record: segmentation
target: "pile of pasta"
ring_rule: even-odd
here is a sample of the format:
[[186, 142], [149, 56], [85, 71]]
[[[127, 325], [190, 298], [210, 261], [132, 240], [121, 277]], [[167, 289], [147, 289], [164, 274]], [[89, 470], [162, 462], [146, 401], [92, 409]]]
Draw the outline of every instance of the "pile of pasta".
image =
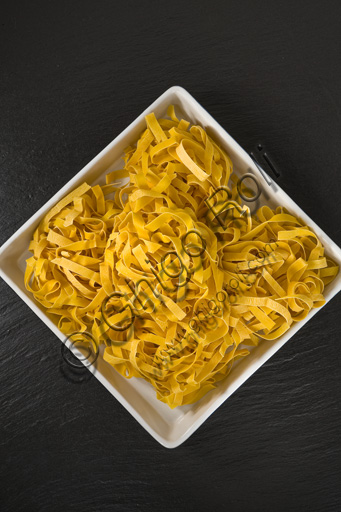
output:
[[[197, 401], [230, 372], [233, 362], [248, 355], [252, 345], [257, 345], [260, 339], [274, 340], [307, 315], [310, 310], [324, 304], [323, 287], [335, 277], [339, 268], [324, 255], [324, 248], [312, 230], [283, 208], [260, 207], [255, 214], [241, 201], [237, 182], [230, 157], [203, 129], [177, 117], [174, 108], [170, 105], [167, 118], [157, 119], [153, 113], [146, 116], [146, 126], [136, 145], [126, 148], [123, 169], [107, 173], [106, 184], [93, 186], [82, 184], [53, 207], [40, 223], [29, 246], [33, 256], [26, 261], [25, 285], [56, 322], [60, 330], [69, 336], [75, 333], [89, 333], [96, 346], [104, 345], [104, 359], [126, 378], [142, 377], [153, 385], [158, 398], [172, 408]], [[229, 207], [221, 214], [223, 196], [229, 199]], [[251, 192], [244, 186], [244, 195]]]

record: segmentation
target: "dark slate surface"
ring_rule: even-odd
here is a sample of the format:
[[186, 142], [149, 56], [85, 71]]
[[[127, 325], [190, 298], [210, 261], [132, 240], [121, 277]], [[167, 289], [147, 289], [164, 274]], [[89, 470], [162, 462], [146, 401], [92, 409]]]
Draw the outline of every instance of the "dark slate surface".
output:
[[[340, 24], [341, 12], [340, 2], [152, 2], [75, 1], [21, 3], [10, 0], [2, 3], [0, 42], [1, 65], [0, 102], [1, 244], [165, 89], [174, 84], [185, 86], [248, 151], [262, 141], [280, 173], [279, 184], [341, 246], [340, 200], [341, 112]], [[65, 378], [58, 340], [5, 283], [1, 282], [0, 407], [1, 415], [0, 490], [2, 511], [131, 511], [135, 510], [332, 511], [341, 510], [340, 466], [340, 316], [341, 296], [337, 297], [309, 322], [290, 342], [236, 392], [182, 447], [170, 451], [158, 445], [94, 378], [76, 384]]]

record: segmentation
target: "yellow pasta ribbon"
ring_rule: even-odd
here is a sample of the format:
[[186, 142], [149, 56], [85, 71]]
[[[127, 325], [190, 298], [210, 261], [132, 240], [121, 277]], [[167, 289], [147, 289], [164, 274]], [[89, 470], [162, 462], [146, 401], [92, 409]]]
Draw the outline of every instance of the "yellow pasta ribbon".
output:
[[[96, 345], [105, 344], [104, 359], [123, 376], [144, 378], [155, 387], [157, 398], [172, 408], [197, 401], [228, 375], [235, 361], [249, 354], [249, 346], [280, 337], [294, 323], [304, 318], [313, 309], [324, 304], [323, 289], [338, 273], [338, 267], [324, 255], [324, 248], [312, 230], [280, 206], [274, 210], [264, 205], [254, 216], [239, 199], [237, 183], [230, 157], [203, 129], [177, 117], [174, 107], [170, 105], [167, 119], [157, 119], [154, 113], [146, 115], [146, 127], [135, 145], [125, 149], [124, 168], [107, 174], [105, 184], [92, 187], [84, 183], [64, 198], [47, 213], [34, 233], [29, 248], [33, 255], [26, 261], [25, 286], [48, 312], [63, 333], [89, 332]], [[117, 184], [121, 178], [129, 178], [129, 183], [122, 187]], [[227, 210], [221, 207], [229, 202]]]

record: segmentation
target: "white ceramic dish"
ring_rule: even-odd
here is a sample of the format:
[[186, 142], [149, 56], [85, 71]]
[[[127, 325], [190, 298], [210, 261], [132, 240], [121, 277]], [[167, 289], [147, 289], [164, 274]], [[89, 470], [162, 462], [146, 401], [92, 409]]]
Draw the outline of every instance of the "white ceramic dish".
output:
[[[0, 249], [0, 275], [38, 316], [56, 335], [59, 339], [65, 342], [65, 335], [61, 333], [24, 287], [24, 277], [25, 261], [30, 255], [27, 250], [33, 231], [47, 211], [65, 195], [86, 180], [90, 185], [99, 181], [108, 171], [120, 168], [122, 152], [126, 146], [136, 141], [145, 124], [144, 116], [153, 111], [157, 116], [165, 116], [168, 104], [174, 104], [187, 120], [199, 124], [228, 152], [238, 173], [252, 172], [262, 186], [263, 191], [258, 204], [282, 205], [301, 219], [314, 230], [326, 248], [326, 253], [341, 265], [341, 250], [265, 173], [260, 172], [249, 156], [237, 143], [207, 112], [187, 91], [180, 87], [175, 86], [167, 90], [115, 139], [73, 178], [14, 234]], [[204, 396], [199, 402], [172, 410], [166, 405], [157, 400], [154, 390], [150, 384], [141, 379], [125, 379], [99, 357], [94, 365], [89, 368], [98, 379], [153, 437], [165, 447], [172, 448], [179, 446], [240, 386], [302, 327], [319, 310], [312, 310], [305, 319], [293, 327], [279, 339], [274, 341], [265, 341], [253, 350], [249, 356], [239, 361], [225, 380], [219, 383], [217, 388]], [[341, 273], [335, 280], [326, 287], [325, 295], [327, 303], [341, 288]]]

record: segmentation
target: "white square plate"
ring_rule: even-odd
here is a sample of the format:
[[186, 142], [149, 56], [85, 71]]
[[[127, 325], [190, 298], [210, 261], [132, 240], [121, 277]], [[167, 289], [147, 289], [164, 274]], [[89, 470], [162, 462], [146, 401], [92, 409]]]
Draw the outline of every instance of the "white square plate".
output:
[[[163, 94], [71, 180], [16, 232], [0, 249], [0, 275], [51, 330], [65, 343], [65, 337], [24, 287], [25, 260], [31, 255], [27, 250], [32, 234], [42, 218], [61, 198], [85, 181], [91, 185], [102, 180], [108, 171], [121, 168], [123, 149], [136, 141], [140, 133], [145, 127], [144, 116], [154, 110], [156, 117], [165, 116], [168, 104], [174, 104], [177, 110], [188, 120], [203, 127], [228, 153], [233, 161], [235, 172], [240, 175], [246, 172], [252, 172], [262, 186], [263, 191], [257, 204], [281, 205], [300, 218], [315, 231], [325, 248], [328, 255], [341, 266], [341, 250], [288, 196], [285, 192], [264, 173], [260, 171], [249, 156], [237, 143], [208, 113], [187, 91], [175, 85]], [[240, 386], [302, 327], [319, 310], [315, 309], [310, 312], [305, 319], [292, 327], [281, 338], [274, 341], [264, 341], [252, 350], [250, 355], [238, 361], [227, 378], [219, 383], [217, 388], [209, 392], [197, 403], [180, 407], [172, 410], [165, 404], [156, 399], [156, 394], [152, 386], [141, 378], [125, 379], [100, 357], [90, 369], [98, 379], [153, 437], [165, 447], [172, 448], [179, 446]], [[327, 303], [341, 288], [341, 273], [326, 287], [325, 294]]]

